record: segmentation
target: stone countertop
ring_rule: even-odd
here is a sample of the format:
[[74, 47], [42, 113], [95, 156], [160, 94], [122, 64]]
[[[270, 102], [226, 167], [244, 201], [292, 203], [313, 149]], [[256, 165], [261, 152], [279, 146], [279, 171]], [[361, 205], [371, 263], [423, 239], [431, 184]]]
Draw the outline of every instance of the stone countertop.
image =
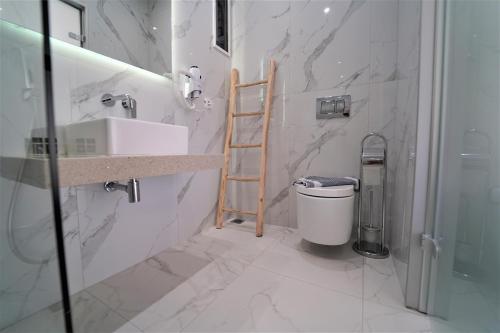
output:
[[[98, 183], [108, 181], [126, 180], [132, 178], [140, 178], [173, 174], [179, 173], [222, 168], [224, 161], [224, 154], [219, 154], [207, 155], [177, 155], [141, 156], [137, 155], [129, 156], [104, 156], [82, 157], [62, 157], [58, 159], [59, 173], [59, 182], [61, 187]], [[48, 159], [44, 158], [0, 157], [0, 176], [12, 180], [18, 180], [26, 184], [41, 188], [49, 188], [50, 182]]]

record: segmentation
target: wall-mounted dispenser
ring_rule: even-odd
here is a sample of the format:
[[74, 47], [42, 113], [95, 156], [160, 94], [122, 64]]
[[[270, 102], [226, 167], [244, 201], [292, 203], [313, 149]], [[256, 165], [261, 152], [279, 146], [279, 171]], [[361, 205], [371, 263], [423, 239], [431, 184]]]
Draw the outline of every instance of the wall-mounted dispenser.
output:
[[202, 79], [201, 72], [198, 66], [191, 66], [187, 72], [181, 72], [185, 77], [184, 89], [183, 94], [185, 99], [189, 99], [193, 100], [199, 98], [202, 92], [202, 88], [201, 79]]
[[179, 80], [177, 84], [180, 86], [180, 90], [182, 97], [182, 103], [189, 109], [195, 109], [194, 101], [201, 96], [202, 92], [202, 77], [200, 67], [193, 65], [187, 71], [181, 70], [177, 71], [177, 74], [175, 79]]

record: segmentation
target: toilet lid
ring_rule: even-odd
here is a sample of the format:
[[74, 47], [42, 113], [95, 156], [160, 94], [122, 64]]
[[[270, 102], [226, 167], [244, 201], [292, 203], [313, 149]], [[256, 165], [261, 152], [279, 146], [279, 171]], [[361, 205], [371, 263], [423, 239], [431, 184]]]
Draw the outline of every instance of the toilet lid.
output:
[[295, 185], [297, 192], [306, 195], [320, 197], [331, 198], [335, 198], [348, 197], [354, 195], [354, 185], [348, 185], [325, 187], [307, 188], [301, 185]]

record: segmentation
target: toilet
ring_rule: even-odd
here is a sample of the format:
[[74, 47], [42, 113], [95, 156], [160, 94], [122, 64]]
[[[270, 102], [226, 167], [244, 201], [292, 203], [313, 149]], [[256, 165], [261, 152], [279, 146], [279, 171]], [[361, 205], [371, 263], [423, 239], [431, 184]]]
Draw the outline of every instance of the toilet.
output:
[[347, 243], [351, 236], [353, 221], [354, 197], [354, 185], [348, 185], [325, 187], [308, 188], [302, 185], [295, 185], [297, 201], [297, 218], [299, 234], [306, 240], [310, 242], [325, 245], [341, 245]]

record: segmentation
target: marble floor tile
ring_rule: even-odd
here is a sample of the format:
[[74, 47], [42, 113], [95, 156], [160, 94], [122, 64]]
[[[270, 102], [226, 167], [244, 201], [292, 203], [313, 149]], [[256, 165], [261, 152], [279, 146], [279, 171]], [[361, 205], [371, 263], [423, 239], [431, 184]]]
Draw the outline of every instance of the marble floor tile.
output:
[[248, 264], [252, 262], [267, 248], [275, 242], [281, 229], [272, 227], [266, 232], [266, 237], [259, 238], [255, 237], [255, 224], [251, 222], [246, 222], [242, 225], [236, 225], [228, 222], [223, 229], [210, 228], [175, 246], [174, 248], [211, 261], [223, 257], [227, 259], [233, 258]]
[[146, 260], [145, 263], [165, 273], [174, 275], [186, 278], [190, 278], [192, 276], [202, 268], [209, 264], [211, 261], [205, 258], [196, 256], [185, 252], [174, 249], [168, 249]]
[[207, 236], [233, 242], [242, 245], [253, 245], [262, 249], [266, 248], [277, 240], [281, 239], [284, 235], [286, 228], [270, 225], [264, 225], [264, 237], [255, 237], [255, 221], [246, 221], [241, 224], [226, 222], [224, 228], [220, 229], [212, 228], [203, 233]]
[[250, 265], [244, 273], [227, 288], [202, 314], [186, 327], [185, 332], [264, 332], [279, 331], [283, 332], [300, 331], [346, 332], [361, 331], [361, 318], [362, 299], [327, 290], [310, 284], [285, 277]]
[[[404, 300], [391, 258], [378, 260], [363, 258], [351, 250], [351, 244], [337, 247], [320, 246], [302, 240], [296, 229], [273, 227], [267, 228], [264, 238], [255, 238], [255, 223], [246, 222], [240, 225], [228, 223], [223, 230], [211, 228], [129, 269], [107, 279], [72, 297], [74, 322], [77, 332], [288, 332], [296, 331], [319, 332], [424, 332], [438, 331], [449, 332], [456, 330], [450, 322], [426, 316], [404, 307]], [[62, 332], [62, 321], [59, 305], [54, 305], [27, 319], [36, 320], [40, 332]], [[10, 327], [1, 333], [30, 331], [34, 323], [27, 321]], [[454, 290], [458, 296], [477, 295], [477, 290], [458, 283]]]
[[401, 287], [394, 266], [392, 256], [384, 259], [376, 259], [364, 258], [364, 276], [363, 280], [364, 288], [363, 296], [364, 300], [395, 307], [404, 307], [404, 298]]
[[167, 250], [151, 258], [90, 287], [86, 289], [89, 293], [96, 297], [124, 318], [131, 319], [145, 310], [179, 285], [196, 272], [208, 264], [210, 262], [202, 258], [196, 257], [190, 254], [171, 250]]
[[226, 240], [210, 237], [203, 233], [199, 233], [180, 243], [174, 246], [173, 249], [194, 255], [195, 256], [211, 261], [218, 257], [219, 257], [230, 251], [233, 246], [234, 248], [234, 243]]
[[91, 294], [99, 299], [108, 306], [125, 318], [129, 320], [146, 309], [164, 295], [173, 289], [185, 280], [185, 278], [162, 272], [144, 263], [141, 263], [137, 265], [113, 276], [86, 289]]
[[323, 288], [340, 292], [353, 296], [362, 298], [363, 284], [363, 258], [356, 254], [351, 248], [350, 244], [338, 247], [316, 245], [301, 239], [296, 230], [290, 229], [285, 237], [270, 248], [254, 262], [254, 265], [276, 273], [317, 285]]
[[94, 332], [98, 333], [105, 332], [112, 332], [126, 323], [126, 319], [119, 315], [91, 294], [85, 291], [84, 291], [72, 297], [72, 312], [73, 324], [75, 331], [84, 333], [89, 332]]
[[412, 310], [405, 309], [404, 307], [397, 308], [367, 301], [364, 301], [363, 308], [363, 332], [397, 332], [401, 333], [406, 332], [431, 332], [432, 329], [429, 317]]
[[197, 317], [235, 280], [243, 273], [247, 265], [236, 260], [229, 260], [225, 258], [216, 258], [215, 260], [176, 288], [139, 315], [132, 319], [132, 323], [144, 332], [180, 332]]
[[[87, 332], [97, 333], [112, 332], [122, 327], [121, 332], [137, 332], [137, 328], [130, 324], [127, 324], [127, 320], [114, 312], [99, 300], [87, 292], [83, 291], [76, 294], [71, 297], [73, 323], [74, 331], [78, 333], [89, 333]], [[62, 310], [60, 302], [40, 311], [33, 315], [2, 331], [2, 333], [17, 333], [38, 332], [42, 333], [52, 332], [50, 333], [64, 332], [64, 322], [61, 314]]]
[[174, 332], [181, 331], [208, 307], [232, 282], [238, 278], [263, 250], [272, 244], [282, 233], [282, 228], [270, 227], [266, 238], [257, 238], [254, 233], [255, 225], [249, 222], [242, 225], [235, 225], [228, 223], [224, 229], [220, 230], [211, 228], [200, 234], [196, 235], [176, 246], [175, 249], [211, 261], [206, 267], [199, 271], [132, 320], [135, 325], [145, 332]]
[[250, 264], [259, 257], [261, 257], [263, 252], [274, 244], [285, 235], [286, 228], [274, 226], [265, 226], [264, 237], [255, 237], [255, 223], [251, 221], [246, 221], [242, 224], [226, 223], [224, 229], [219, 229], [211, 228], [204, 232], [204, 235], [213, 238], [230, 242], [231, 246], [230, 250], [225, 252], [222, 256], [226, 258], [234, 258]]
[[0, 330], [1, 333], [24, 333], [29, 332], [36, 333], [51, 332], [55, 333], [64, 332], [64, 323], [62, 315], [62, 307], [55, 305], [36, 312], [36, 313]]

